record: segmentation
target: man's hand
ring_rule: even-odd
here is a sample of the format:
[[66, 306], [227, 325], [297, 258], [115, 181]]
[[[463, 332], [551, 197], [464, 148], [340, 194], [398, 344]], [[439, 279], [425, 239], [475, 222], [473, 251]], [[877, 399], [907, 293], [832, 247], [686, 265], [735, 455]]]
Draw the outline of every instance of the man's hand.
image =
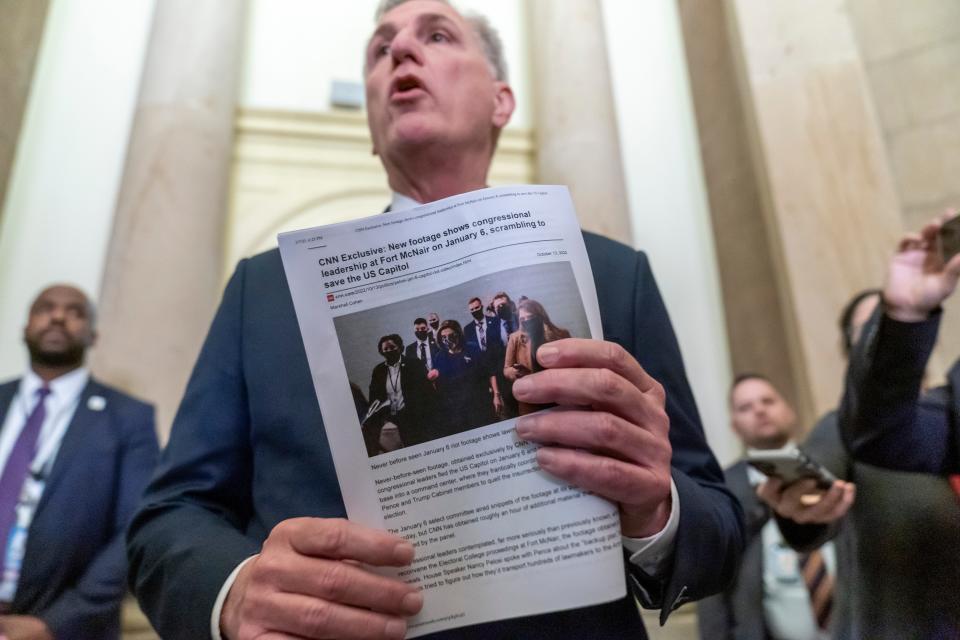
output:
[[413, 560], [414, 550], [410, 543], [386, 532], [369, 528], [341, 519], [300, 518], [283, 521], [273, 529], [260, 554], [243, 566], [225, 601], [220, 620], [222, 635], [230, 640], [246, 640], [295, 636], [299, 638], [343, 638], [402, 639], [406, 633], [407, 617], [418, 613], [422, 606], [422, 596], [416, 588], [397, 579], [377, 575], [363, 568], [359, 563], [376, 566], [406, 566]]
[[621, 530], [624, 536], [639, 538], [656, 534], [666, 526], [671, 510], [671, 446], [668, 439], [669, 421], [665, 411], [665, 395], [662, 386], [645, 372], [630, 354], [614, 343], [582, 339], [564, 339], [543, 345], [538, 349], [537, 359], [546, 369], [526, 376], [514, 383], [513, 395], [522, 402], [537, 404], [555, 403], [567, 409], [523, 417], [516, 424], [520, 438], [544, 445], [537, 451], [537, 460], [542, 469], [572, 484], [618, 503], [621, 514]]
[[53, 634], [44, 622], [38, 618], [30, 616], [15, 615], [0, 616], [0, 638], [5, 638], [9, 640], [54, 640]]
[[780, 516], [794, 521], [799, 524], [831, 524], [846, 515], [855, 500], [856, 486], [852, 483], [838, 480], [826, 491], [818, 488], [815, 480], [809, 479], [798, 481], [785, 487], [779, 478], [770, 478], [757, 488], [757, 495]]
[[909, 234], [901, 240], [896, 253], [889, 265], [887, 281], [882, 295], [887, 307], [887, 314], [893, 319], [905, 322], [917, 322], [926, 319], [930, 312], [936, 308], [955, 290], [960, 274], [960, 254], [945, 264], [942, 259], [937, 236], [943, 223], [957, 215], [957, 211], [951, 210], [926, 225], [919, 233]]

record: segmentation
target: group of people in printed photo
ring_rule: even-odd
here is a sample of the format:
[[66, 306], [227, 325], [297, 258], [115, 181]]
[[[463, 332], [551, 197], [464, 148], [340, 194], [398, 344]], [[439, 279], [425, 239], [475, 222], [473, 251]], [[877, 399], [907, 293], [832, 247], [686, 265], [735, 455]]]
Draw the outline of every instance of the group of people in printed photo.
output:
[[383, 360], [372, 370], [367, 395], [356, 383], [351, 385], [368, 455], [374, 456], [532, 412], [541, 407], [516, 401], [511, 394], [512, 382], [539, 369], [535, 354], [540, 345], [571, 336], [568, 330], [555, 326], [541, 303], [523, 295], [515, 302], [506, 292], [500, 291], [486, 304], [479, 296], [467, 300], [466, 311], [470, 319], [463, 324], [452, 318], [441, 319], [436, 312], [426, 313], [412, 321], [412, 339], [406, 340], [398, 333], [381, 336], [375, 345]]

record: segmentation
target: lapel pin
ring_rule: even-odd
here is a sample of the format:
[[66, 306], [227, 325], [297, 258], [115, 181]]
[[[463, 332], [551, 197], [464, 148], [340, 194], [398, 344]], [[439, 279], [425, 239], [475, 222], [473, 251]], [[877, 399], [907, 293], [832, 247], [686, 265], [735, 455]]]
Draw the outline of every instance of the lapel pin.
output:
[[87, 402], [87, 408], [93, 411], [101, 411], [105, 409], [107, 403], [105, 398], [98, 395], [90, 396]]

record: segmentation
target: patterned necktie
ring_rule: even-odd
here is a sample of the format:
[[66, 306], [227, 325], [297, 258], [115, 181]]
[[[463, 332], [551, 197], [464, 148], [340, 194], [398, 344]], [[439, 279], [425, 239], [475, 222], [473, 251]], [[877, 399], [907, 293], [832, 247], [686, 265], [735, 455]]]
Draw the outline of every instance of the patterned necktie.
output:
[[827, 571], [822, 553], [818, 549], [800, 556], [800, 568], [805, 583], [808, 589], [815, 619], [819, 628], [823, 630], [827, 629], [831, 615], [834, 578]]
[[419, 355], [420, 359], [425, 363], [426, 363], [426, 352], [425, 343], [421, 342], [420, 344]]
[[1, 564], [5, 561], [5, 552], [10, 533], [16, 521], [16, 510], [24, 483], [31, 464], [36, 453], [38, 437], [46, 417], [45, 400], [51, 389], [45, 385], [37, 391], [37, 401], [8, 457], [0, 479], [0, 541]]
[[486, 351], [485, 325], [485, 321], [480, 320], [482, 321], [478, 321], [477, 327], [479, 339], [479, 346], [481, 351]]

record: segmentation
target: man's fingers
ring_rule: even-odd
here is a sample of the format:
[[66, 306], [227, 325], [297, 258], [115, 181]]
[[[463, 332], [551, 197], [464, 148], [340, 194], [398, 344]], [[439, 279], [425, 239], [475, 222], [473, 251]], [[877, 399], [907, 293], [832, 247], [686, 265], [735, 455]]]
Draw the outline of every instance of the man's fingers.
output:
[[651, 456], [664, 457], [669, 463], [670, 453], [669, 446], [662, 447], [659, 437], [609, 412], [571, 410], [556, 410], [522, 417], [517, 422], [517, 433], [523, 439], [546, 445], [560, 445], [570, 448], [586, 450], [611, 457], [647, 465], [656, 462]]
[[543, 447], [537, 451], [537, 460], [543, 470], [582, 489], [599, 495], [612, 501], [627, 504], [637, 504], [641, 502], [657, 503], [670, 493], [670, 478], [668, 473], [662, 477], [650, 469], [626, 462], [607, 457], [595, 455], [586, 451], [562, 448]]
[[271, 539], [276, 535], [287, 541], [294, 550], [302, 555], [333, 559], [350, 559], [377, 566], [405, 566], [412, 561], [414, 554], [413, 546], [407, 541], [386, 532], [359, 525], [344, 519], [300, 518], [281, 522], [271, 535]]
[[537, 352], [537, 359], [547, 369], [570, 368], [607, 369], [624, 378], [644, 393], [653, 392], [662, 395], [662, 388], [657, 381], [648, 374], [630, 353], [615, 343], [611, 342], [587, 339], [569, 338], [548, 343], [540, 347]]
[[[285, 638], [289, 636], [317, 639], [337, 638], [347, 640], [400, 640], [405, 636], [407, 625], [406, 618], [392, 616], [325, 601], [298, 594], [274, 592], [248, 603], [249, 619], [256, 621], [254, 625], [275, 633], [285, 634], [276, 637]], [[240, 637], [245, 635], [242, 627]], [[264, 637], [258, 634], [257, 639]]]
[[566, 368], [546, 370], [527, 376], [515, 383], [513, 393], [518, 400], [533, 404], [545, 404], [554, 403], [566, 406], [587, 406], [595, 410], [612, 412], [635, 424], [647, 427], [662, 425], [665, 429], [668, 424], [664, 411], [662, 401], [642, 392], [625, 378], [611, 370], [591, 368], [577, 369]]
[[781, 479], [776, 477], [768, 477], [763, 483], [758, 486], [756, 491], [759, 498], [772, 508], [776, 510], [779, 506], [781, 498], [781, 493], [783, 489], [783, 483]]
[[280, 591], [311, 596], [343, 604], [366, 608], [393, 615], [413, 615], [420, 610], [423, 598], [416, 588], [397, 579], [374, 574], [355, 564], [344, 561], [292, 556], [288, 554], [284, 556], [262, 556], [256, 560], [253, 579], [267, 583]]

